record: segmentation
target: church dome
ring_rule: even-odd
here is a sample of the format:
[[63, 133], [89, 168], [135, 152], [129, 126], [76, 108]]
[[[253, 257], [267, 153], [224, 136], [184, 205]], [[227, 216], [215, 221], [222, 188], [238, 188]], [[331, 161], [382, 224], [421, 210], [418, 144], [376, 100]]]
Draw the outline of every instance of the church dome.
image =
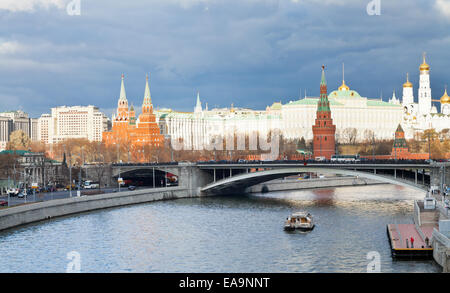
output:
[[343, 90], [347, 91], [351, 89], [345, 84], [345, 81], [343, 81], [342, 85], [337, 89], [340, 91], [345, 91]]
[[403, 85], [404, 88], [408, 88], [406, 87], [412, 88], [413, 86], [413, 85], [409, 80], [409, 76], [407, 72], [407, 80]]
[[411, 82], [408, 81], [404, 83], [403, 86], [404, 88], [409, 87], [411, 87], [412, 89], [413, 85]]
[[430, 66], [426, 63], [425, 56], [425, 52], [423, 55], [423, 62], [420, 66], [420, 68], [419, 66], [420, 71], [428, 71], [430, 70]]
[[446, 89], [444, 94], [440, 99], [441, 106], [443, 104], [450, 104], [450, 98], [447, 93], [447, 91]]
[[430, 66], [426, 63], [422, 63], [420, 66], [420, 71], [425, 71], [423, 70], [428, 71], [430, 70]]

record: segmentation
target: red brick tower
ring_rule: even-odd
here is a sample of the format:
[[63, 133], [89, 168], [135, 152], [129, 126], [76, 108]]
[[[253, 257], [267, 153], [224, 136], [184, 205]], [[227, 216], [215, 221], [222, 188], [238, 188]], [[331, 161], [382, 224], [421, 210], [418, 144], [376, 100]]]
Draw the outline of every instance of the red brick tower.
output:
[[333, 123], [331, 116], [330, 104], [329, 103], [327, 91], [327, 87], [324, 70], [325, 66], [322, 66], [322, 74], [320, 86], [320, 97], [317, 110], [316, 115], [315, 125], [312, 126], [313, 134], [313, 150], [314, 158], [319, 157], [324, 157], [328, 160], [332, 158], [330, 157], [335, 154], [335, 135], [336, 127]]
[[395, 133], [395, 137], [391, 154], [394, 159], [407, 159], [410, 155], [405, 137], [404, 131], [401, 126], [400, 123]]
[[163, 145], [164, 140], [164, 136], [160, 133], [160, 129], [156, 121], [156, 117], [153, 112], [153, 108], [148, 80], [148, 76], [147, 76], [143, 103], [142, 106], [142, 112], [139, 116], [139, 121], [138, 121], [136, 129], [132, 132], [130, 134], [132, 144], [141, 147], [147, 145], [153, 147], [158, 147]]

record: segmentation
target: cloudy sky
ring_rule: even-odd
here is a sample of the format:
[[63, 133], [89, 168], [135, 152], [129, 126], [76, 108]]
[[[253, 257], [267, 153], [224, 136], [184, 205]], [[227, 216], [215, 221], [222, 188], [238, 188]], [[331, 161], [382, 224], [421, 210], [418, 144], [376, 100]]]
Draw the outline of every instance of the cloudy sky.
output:
[[319, 94], [320, 65], [326, 64], [329, 90], [337, 89], [342, 79], [342, 63], [345, 62], [345, 79], [347, 84], [363, 96], [388, 99], [395, 88], [398, 98], [407, 72], [417, 91], [421, 53], [426, 50], [431, 70], [432, 94], [437, 99], [442, 95], [445, 85], [450, 83], [450, 0], [381, 0], [381, 15], [368, 16], [366, 7], [370, 0], [94, 0], [79, 0], [81, 5], [80, 15], [68, 15], [67, 10], [68, 0], [0, 0], [0, 111], [21, 109], [36, 117], [56, 106], [94, 104], [110, 115], [117, 104], [121, 74], [125, 73], [125, 83], [128, 100], [138, 106], [142, 103], [146, 73], [150, 74], [152, 96], [155, 107], [168, 107], [182, 111], [193, 111], [197, 90], [210, 107], [238, 106], [262, 109], [276, 101], [288, 102], [306, 94], [311, 97]]

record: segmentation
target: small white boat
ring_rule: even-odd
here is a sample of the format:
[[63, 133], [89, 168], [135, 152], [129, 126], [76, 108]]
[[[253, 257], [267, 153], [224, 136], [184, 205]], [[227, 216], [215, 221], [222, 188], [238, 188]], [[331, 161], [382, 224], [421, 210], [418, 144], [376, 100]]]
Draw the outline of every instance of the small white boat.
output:
[[294, 213], [287, 218], [285, 222], [284, 229], [290, 231], [294, 230], [309, 231], [313, 229], [315, 225], [313, 221], [313, 219], [312, 215], [308, 212], [304, 211], [302, 211]]

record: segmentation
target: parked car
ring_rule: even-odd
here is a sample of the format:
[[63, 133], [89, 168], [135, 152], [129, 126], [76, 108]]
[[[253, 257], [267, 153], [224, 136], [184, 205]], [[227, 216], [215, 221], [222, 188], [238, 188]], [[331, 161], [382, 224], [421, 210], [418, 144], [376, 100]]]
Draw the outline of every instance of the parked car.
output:
[[7, 206], [8, 204], [8, 202], [4, 200], [0, 200], [0, 206]]
[[69, 183], [68, 185], [66, 185], [64, 189], [65, 191], [70, 190], [68, 189], [75, 190], [76, 189], [76, 185], [74, 184], [70, 185]]
[[17, 196], [20, 198], [23, 198], [28, 195], [27, 191], [28, 190], [24, 189], [20, 192], [19, 193]]
[[9, 195], [10, 196], [17, 196], [19, 193], [19, 189], [17, 188], [9, 188], [7, 191], [7, 192]]

